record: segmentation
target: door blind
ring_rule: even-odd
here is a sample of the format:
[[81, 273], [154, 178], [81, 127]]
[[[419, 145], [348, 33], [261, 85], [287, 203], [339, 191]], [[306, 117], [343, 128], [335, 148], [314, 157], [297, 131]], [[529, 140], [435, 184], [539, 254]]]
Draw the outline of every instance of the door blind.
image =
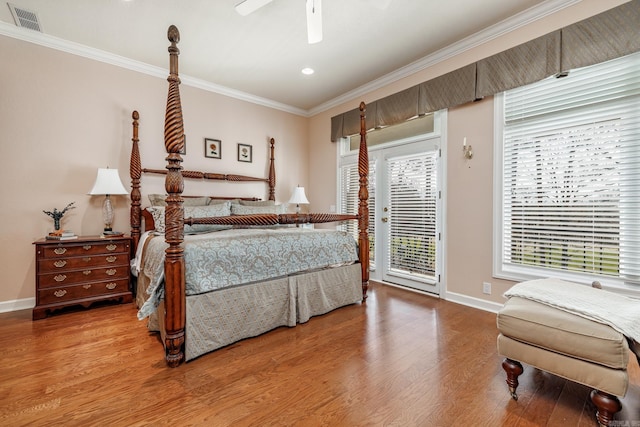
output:
[[388, 177], [390, 181], [388, 207], [387, 215], [389, 219], [389, 273], [408, 273], [415, 277], [434, 279], [436, 269], [436, 218], [437, 184], [436, 166], [437, 162], [437, 151], [387, 159]]
[[511, 266], [524, 266], [622, 279], [626, 283], [640, 284], [640, 53], [571, 72], [568, 77], [560, 79], [552, 78], [504, 93], [505, 113], [503, 152], [502, 199], [503, 221], [502, 263]]

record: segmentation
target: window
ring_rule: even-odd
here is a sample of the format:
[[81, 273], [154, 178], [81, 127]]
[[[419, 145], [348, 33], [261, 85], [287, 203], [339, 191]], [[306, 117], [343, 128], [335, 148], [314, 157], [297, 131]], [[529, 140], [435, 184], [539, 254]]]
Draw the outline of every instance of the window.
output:
[[640, 53], [600, 64], [571, 71], [566, 78], [551, 78], [523, 87], [508, 91], [496, 99], [497, 132], [496, 169], [496, 241], [494, 245], [494, 272], [495, 276], [517, 280], [552, 276], [590, 283], [593, 279], [637, 293], [640, 279]]

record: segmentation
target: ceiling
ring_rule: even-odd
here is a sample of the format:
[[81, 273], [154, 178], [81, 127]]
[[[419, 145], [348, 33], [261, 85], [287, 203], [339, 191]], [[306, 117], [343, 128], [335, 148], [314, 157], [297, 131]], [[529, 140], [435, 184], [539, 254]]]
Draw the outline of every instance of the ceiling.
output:
[[[342, 96], [377, 81], [388, 83], [404, 69], [444, 50], [449, 46], [477, 37], [495, 37], [498, 32], [522, 23], [524, 15], [529, 20], [552, 7], [559, 8], [576, 2], [556, 0], [446, 0], [322, 0], [323, 39], [319, 44], [307, 44], [305, 0], [275, 0], [246, 17], [240, 16], [233, 8], [240, 0], [10, 0], [11, 4], [36, 13], [43, 33], [60, 39], [114, 54], [168, 70], [167, 27], [174, 23], [180, 30], [180, 74], [241, 94], [304, 114], [323, 108]], [[0, 7], [0, 21], [15, 25], [9, 6]], [[316, 72], [309, 76], [300, 73], [304, 67], [312, 67]]]

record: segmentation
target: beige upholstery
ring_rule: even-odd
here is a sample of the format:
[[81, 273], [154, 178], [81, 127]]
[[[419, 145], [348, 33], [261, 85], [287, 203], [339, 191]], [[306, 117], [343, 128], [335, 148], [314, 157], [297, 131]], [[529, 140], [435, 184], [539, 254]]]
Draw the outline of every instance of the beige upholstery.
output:
[[584, 318], [540, 303], [517, 297], [512, 297], [498, 314], [497, 325], [500, 332], [508, 337], [575, 358], [616, 369], [625, 369], [628, 365], [629, 348], [626, 338], [619, 332], [606, 325], [588, 320]]
[[500, 334], [498, 338], [498, 353], [508, 358], [522, 362], [562, 377], [620, 397], [625, 396], [628, 385], [628, 375], [626, 371], [629, 354], [629, 346], [625, 337], [610, 327], [546, 305], [518, 297], [511, 297], [497, 314], [497, 324]]
[[626, 393], [628, 385], [628, 375], [626, 369], [614, 369], [604, 366], [550, 351], [515, 340], [500, 334], [498, 338], [498, 350], [499, 354], [561, 377], [613, 395], [623, 397]]
[[637, 343], [628, 341], [621, 333], [608, 326], [561, 310], [550, 306], [519, 297], [511, 297], [497, 314], [497, 326], [500, 333], [497, 340], [498, 353], [506, 357], [503, 366], [507, 374], [507, 383], [513, 398], [517, 400], [516, 390], [523, 363], [592, 388], [591, 399], [597, 409], [596, 416], [601, 426], [610, 426], [614, 413], [621, 409], [620, 401], [614, 396], [624, 397], [627, 391], [629, 379], [627, 369], [630, 347], [637, 355], [640, 348]]

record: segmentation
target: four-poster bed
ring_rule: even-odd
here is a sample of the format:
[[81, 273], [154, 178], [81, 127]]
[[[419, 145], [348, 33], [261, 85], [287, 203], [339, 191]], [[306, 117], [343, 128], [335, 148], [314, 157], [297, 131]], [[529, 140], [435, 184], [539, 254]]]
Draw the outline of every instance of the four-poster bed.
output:
[[[170, 61], [169, 87], [165, 119], [165, 148], [168, 154], [166, 170], [142, 169], [138, 144], [139, 112], [133, 111], [133, 143], [130, 165], [132, 183], [131, 198], [131, 233], [141, 261], [152, 260], [140, 268], [138, 294], [139, 305], [148, 305], [149, 288], [158, 293], [153, 304], [160, 304], [151, 319], [163, 338], [167, 365], [173, 367], [220, 347], [283, 325], [292, 326], [339, 307], [365, 300], [368, 287], [369, 271], [368, 205], [368, 158], [366, 142], [365, 105], [361, 103], [361, 140], [359, 152], [359, 194], [358, 215], [324, 214], [284, 214], [274, 205], [257, 208], [242, 206], [242, 202], [208, 199], [212, 206], [190, 208], [184, 205], [189, 196], [183, 196], [184, 178], [236, 181], [265, 181], [269, 187], [269, 200], [275, 203], [274, 139], [270, 140], [269, 177], [263, 178], [182, 170], [180, 153], [184, 147], [184, 135], [178, 76], [179, 32], [174, 25], [168, 29]], [[229, 282], [196, 291], [190, 273], [196, 270], [193, 259], [209, 259], [197, 251], [204, 247], [212, 251], [213, 240], [223, 241], [223, 249], [214, 249], [226, 254], [252, 247], [267, 248], [257, 255], [266, 259], [261, 265], [276, 266], [270, 276], [259, 271], [246, 280], [236, 279], [242, 272], [220, 274], [219, 263], [202, 282], [224, 282], [230, 276]], [[165, 174], [166, 201], [161, 209], [141, 208], [141, 176], [143, 172]], [[310, 230], [291, 226], [295, 224], [332, 222], [358, 220], [357, 247], [353, 238], [348, 236], [349, 243], [342, 240], [346, 233], [330, 230]], [[156, 222], [163, 221], [163, 237], [148, 237], [148, 233], [142, 234], [142, 218], [144, 214], [146, 230], [153, 221], [147, 211], [163, 214]], [[212, 238], [199, 233], [184, 233], [196, 227], [213, 227]], [[162, 257], [145, 255], [141, 249], [151, 252], [151, 246], [162, 251]], [[270, 254], [267, 241], [276, 240], [277, 250]], [[316, 258], [327, 265], [307, 265], [306, 261]], [[258, 240], [243, 241], [228, 236], [232, 234]], [[299, 259], [301, 265], [286, 265], [285, 260]], [[216, 213], [210, 216], [193, 214], [200, 211]], [[147, 274], [153, 267], [162, 269], [160, 273]], [[323, 253], [332, 261], [324, 261], [317, 254]], [[273, 262], [276, 251], [281, 258]], [[353, 252], [353, 260], [348, 259], [348, 252]], [[288, 247], [292, 252], [288, 254], [282, 247]], [[326, 243], [337, 245], [324, 248]], [[337, 258], [342, 251], [345, 258]]]

